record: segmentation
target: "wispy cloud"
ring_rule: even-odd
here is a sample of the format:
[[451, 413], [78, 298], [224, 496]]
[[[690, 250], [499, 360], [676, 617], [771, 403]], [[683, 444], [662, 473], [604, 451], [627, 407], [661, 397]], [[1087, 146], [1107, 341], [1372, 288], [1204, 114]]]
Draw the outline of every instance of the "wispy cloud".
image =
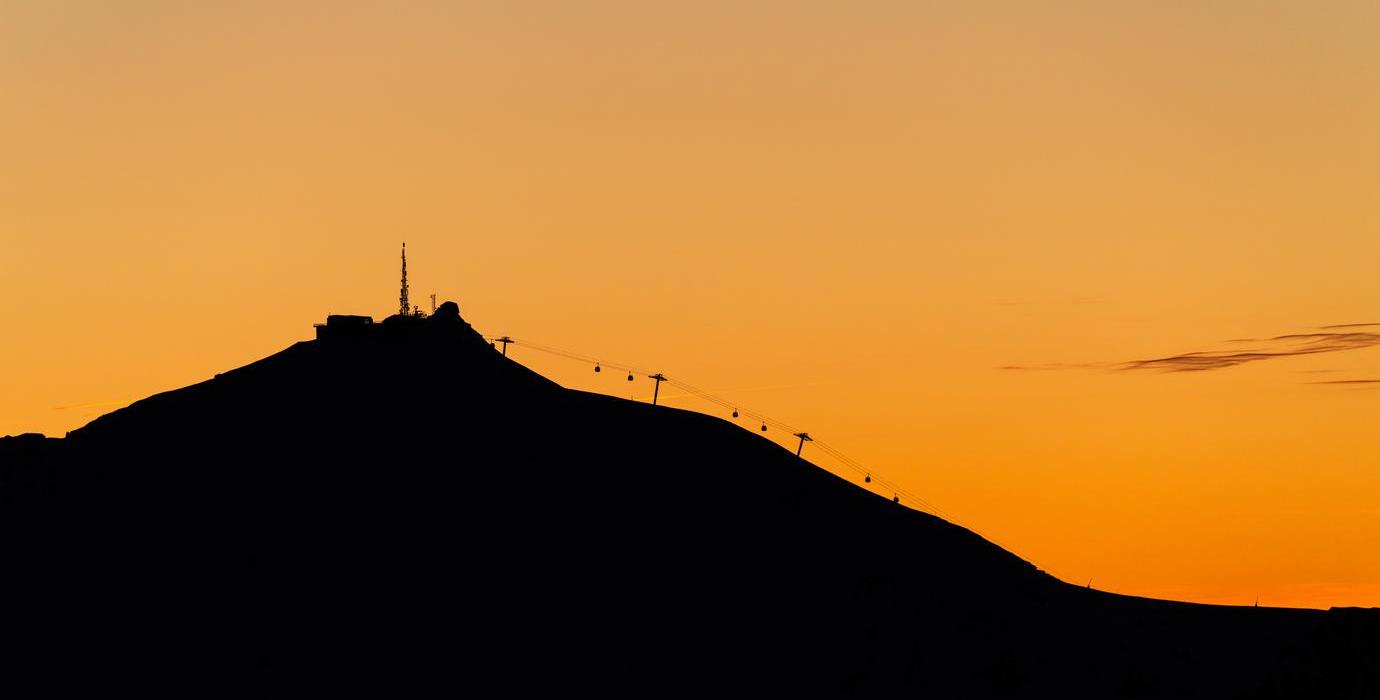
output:
[[1349, 379], [1347, 380], [1338, 380], [1311, 382], [1308, 384], [1329, 385], [1380, 385], [1380, 379]]
[[1245, 339], [1233, 342], [1255, 343], [1256, 347], [1249, 350], [1232, 350], [1200, 351], [1122, 363], [1117, 369], [1129, 371], [1194, 372], [1222, 369], [1260, 361], [1361, 349], [1380, 345], [1380, 333], [1368, 332], [1316, 332], [1284, 335], [1261, 339]]
[[1356, 328], [1375, 327], [1380, 326], [1380, 323], [1352, 323], [1350, 324], [1342, 324], [1322, 326], [1318, 328], [1321, 330], [1334, 330], [1352, 328]]
[[[1288, 334], [1265, 338], [1239, 338], [1222, 341], [1233, 348], [1187, 352], [1167, 356], [1122, 362], [1076, 363], [1060, 362], [1004, 365], [998, 369], [1018, 371], [1103, 370], [1127, 372], [1156, 372], [1171, 373], [1212, 371], [1262, 361], [1380, 347], [1380, 331], [1343, 330], [1376, 326], [1380, 324], [1358, 323], [1324, 327], [1338, 330]], [[1380, 384], [1380, 380], [1366, 378], [1310, 382], [1314, 384], [1338, 384], [1359, 385]], [[1306, 373], [1326, 373], [1348, 371], [1340, 369], [1309, 369], [1300, 371]]]

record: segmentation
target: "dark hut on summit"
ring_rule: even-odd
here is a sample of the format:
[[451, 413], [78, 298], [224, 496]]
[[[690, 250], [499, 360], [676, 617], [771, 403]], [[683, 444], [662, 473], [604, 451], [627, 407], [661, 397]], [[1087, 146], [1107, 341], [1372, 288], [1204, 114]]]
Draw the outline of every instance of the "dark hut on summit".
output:
[[329, 315], [325, 324], [315, 324], [316, 340], [328, 341], [343, 338], [352, 338], [359, 337], [367, 333], [373, 327], [373, 320], [371, 316], [353, 315]]
[[365, 338], [372, 332], [388, 332], [408, 328], [418, 328], [420, 324], [429, 319], [433, 323], [460, 322], [458, 305], [451, 300], [439, 305], [431, 316], [407, 314], [390, 316], [381, 323], [376, 324], [371, 316], [335, 314], [329, 315], [325, 323], [314, 324], [317, 340], [329, 342], [341, 340]]

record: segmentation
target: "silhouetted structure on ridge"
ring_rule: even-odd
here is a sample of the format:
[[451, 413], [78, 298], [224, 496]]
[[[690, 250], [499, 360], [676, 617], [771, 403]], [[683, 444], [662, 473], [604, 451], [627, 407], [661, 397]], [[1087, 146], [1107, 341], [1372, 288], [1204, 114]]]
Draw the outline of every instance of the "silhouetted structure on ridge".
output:
[[374, 324], [372, 317], [359, 315], [329, 315], [325, 324], [315, 324], [316, 340], [329, 341], [344, 338], [353, 338], [362, 336], [372, 329]]
[[[398, 324], [413, 323], [412, 319], [419, 319], [427, 317], [418, 307], [408, 305], [410, 289], [407, 270], [406, 245], [404, 241], [401, 256], [401, 273], [399, 303], [399, 313], [395, 316], [385, 319], [383, 323], [376, 324], [370, 315], [334, 314], [328, 315], [326, 322], [314, 324], [316, 339], [328, 342], [369, 337], [371, 332], [379, 332], [384, 326], [394, 326]], [[452, 300], [437, 306], [435, 293], [430, 295], [432, 316], [447, 315], [459, 318], [458, 307]]]
[[[1196, 605], [1115, 595], [1063, 583], [967, 530], [870, 492], [805, 461], [787, 448], [712, 416], [564, 388], [501, 355], [446, 301], [429, 316], [403, 312], [376, 323], [369, 316], [331, 315], [309, 340], [205, 382], [153, 396], [97, 419], [64, 439], [0, 438], [0, 564], [0, 639], [16, 642], [0, 663], [10, 679], [23, 671], [58, 681], [72, 675], [146, 683], [187, 674], [195, 684], [242, 682], [252, 695], [294, 688], [419, 696], [437, 687], [511, 685], [545, 696], [586, 690], [628, 696], [667, 686], [702, 696], [737, 689], [746, 694], [1004, 698], [1375, 698], [1380, 687], [1380, 610], [1323, 611]], [[424, 381], [400, 381], [398, 368], [417, 366]]]
[[648, 378], [654, 380], [655, 384], [652, 405], [656, 405], [659, 393], [659, 384], [668, 379], [661, 373], [659, 372], [648, 376]]
[[399, 315], [404, 316], [408, 315], [411, 310], [409, 302], [409, 287], [407, 275], [406, 245], [403, 241], [402, 250], [400, 304]]

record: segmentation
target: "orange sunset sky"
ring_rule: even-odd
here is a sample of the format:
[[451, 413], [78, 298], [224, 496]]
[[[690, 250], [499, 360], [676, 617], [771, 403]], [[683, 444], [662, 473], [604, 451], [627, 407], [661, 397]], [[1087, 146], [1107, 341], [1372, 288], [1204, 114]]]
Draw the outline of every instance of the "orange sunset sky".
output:
[[[1318, 607], [1380, 603], [1380, 324], [1380, 304], [1380, 4], [1369, 1], [1269, 2], [479, 2], [15, 2], [0, 3], [0, 434], [63, 433], [123, 404], [260, 358], [307, 337], [328, 312], [385, 315], [397, 310], [398, 245], [406, 239], [415, 300], [454, 299], [475, 327], [659, 370], [809, 431], [1063, 580], [1124, 593], [1215, 603]], [[510, 355], [570, 387], [647, 397], [652, 386], [518, 347]], [[669, 405], [723, 412], [669, 390]]]

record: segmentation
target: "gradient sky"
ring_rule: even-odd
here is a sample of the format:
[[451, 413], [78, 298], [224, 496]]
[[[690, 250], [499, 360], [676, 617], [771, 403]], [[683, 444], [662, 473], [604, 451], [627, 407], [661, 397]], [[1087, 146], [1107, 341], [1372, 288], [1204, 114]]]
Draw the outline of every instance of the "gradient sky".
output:
[[[328, 311], [385, 316], [396, 308], [398, 243], [407, 240], [415, 298], [455, 299], [474, 326], [660, 370], [807, 429], [1062, 579], [1118, 592], [1217, 603], [1306, 606], [1380, 605], [1380, 326], [1322, 327], [1380, 322], [1380, 4], [1372, 2], [499, 2], [10, 2], [0, 4], [0, 427], [0, 434], [37, 431], [58, 435], [132, 399], [205, 379], [306, 338]], [[512, 355], [571, 387], [627, 393], [623, 379], [519, 348]], [[673, 396], [674, 406], [716, 408]]]

